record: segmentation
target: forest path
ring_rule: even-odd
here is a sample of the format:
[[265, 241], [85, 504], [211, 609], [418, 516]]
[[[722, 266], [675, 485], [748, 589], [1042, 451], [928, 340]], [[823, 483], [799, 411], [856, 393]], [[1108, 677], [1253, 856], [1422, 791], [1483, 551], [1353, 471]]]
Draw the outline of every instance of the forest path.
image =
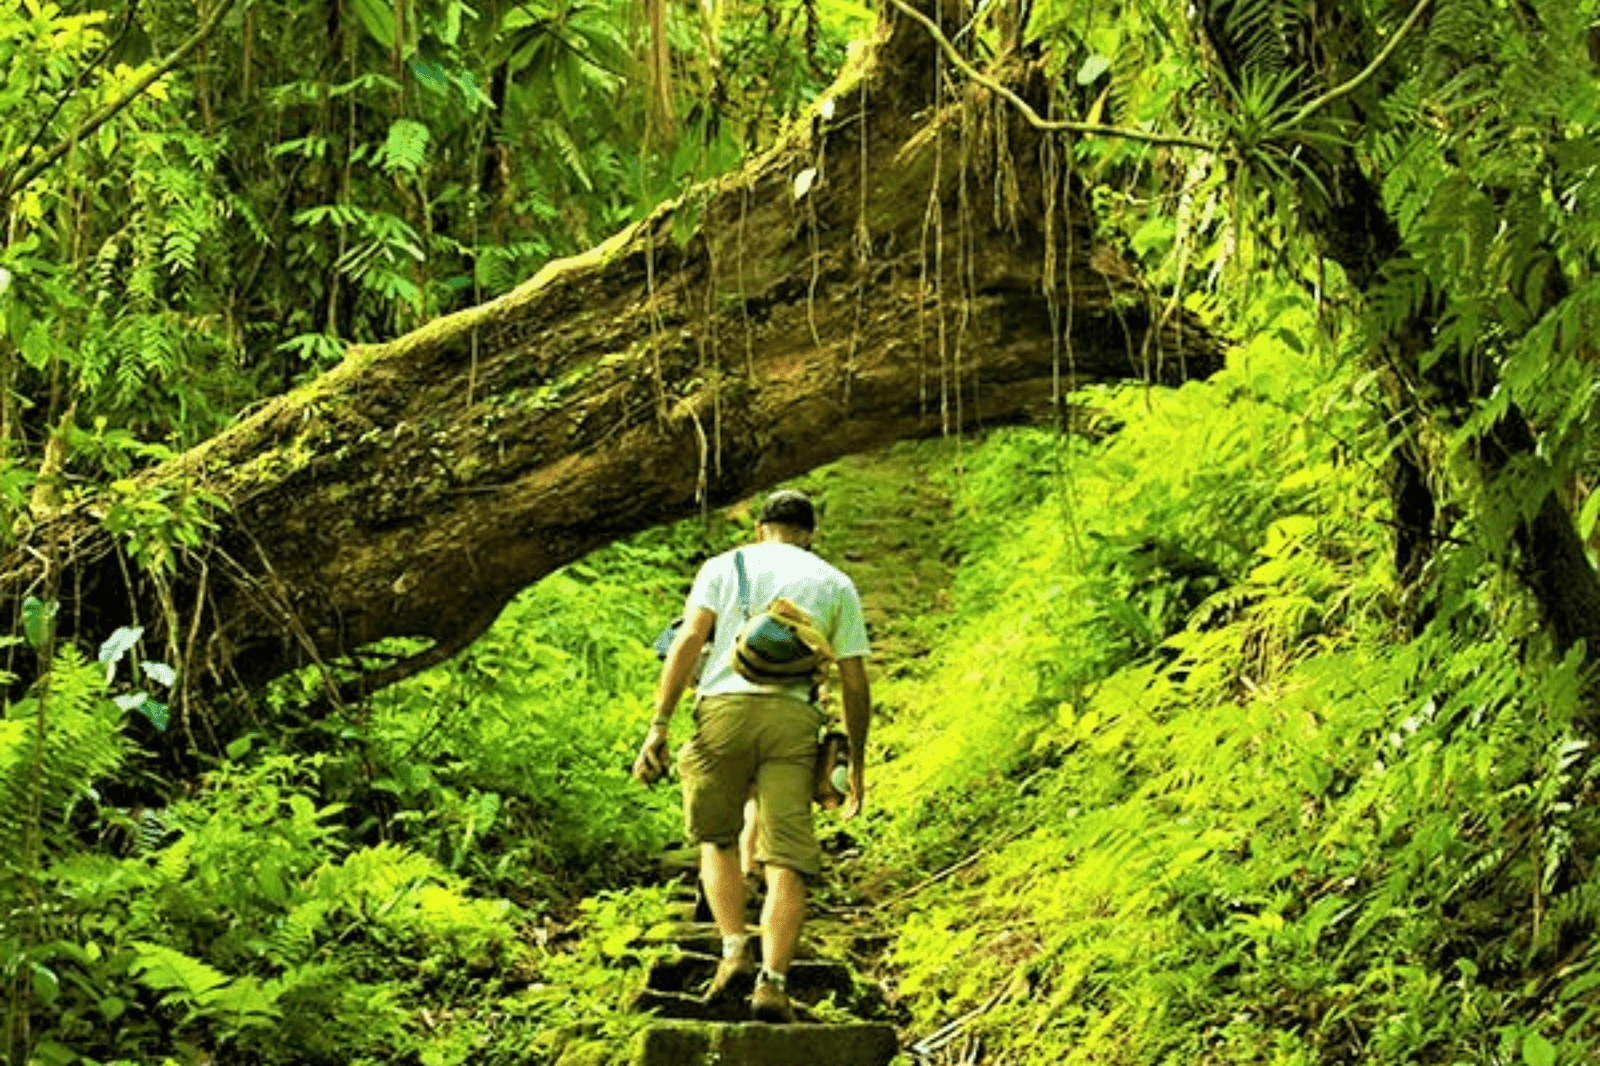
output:
[[953, 439], [901, 443], [879, 452], [848, 457], [815, 472], [804, 483], [819, 498], [821, 511], [816, 547], [819, 554], [848, 573], [860, 592], [872, 644], [868, 673], [874, 682], [910, 669], [930, 652], [939, 616], [952, 610], [951, 585], [959, 562], [945, 534], [956, 504], [950, 474], [960, 469], [963, 450], [973, 446]]
[[[682, 852], [683, 866], [666, 874], [678, 884], [674, 926], [668, 936], [674, 952], [654, 965], [630, 1007], [655, 1013], [662, 1021], [643, 1031], [632, 1053], [635, 1066], [674, 1066], [711, 1061], [727, 1066], [884, 1066], [896, 1055], [899, 1039], [881, 990], [860, 975], [860, 967], [886, 943], [885, 932], [870, 919], [846, 873], [857, 850], [849, 825], [823, 815], [817, 827], [831, 860], [811, 900], [812, 913], [790, 974], [790, 989], [800, 1021], [792, 1026], [750, 1022], [748, 1000], [744, 996], [710, 1008], [699, 1000], [716, 967], [721, 942], [697, 893], [692, 851]], [[868, 668], [875, 683], [913, 669], [931, 652], [942, 616], [952, 609], [950, 589], [958, 561], [944, 533], [956, 503], [948, 476], [961, 463], [961, 441], [905, 443], [875, 454], [853, 456], [815, 472], [804, 483], [821, 504], [817, 552], [846, 571], [858, 586], [874, 647]], [[748, 920], [755, 934], [760, 900], [754, 896]]]
[[[634, 1066], [682, 1066], [712, 1062], [728, 1066], [886, 1066], [898, 1050], [898, 1038], [878, 987], [861, 980], [852, 965], [842, 960], [840, 937], [849, 942], [855, 933], [849, 923], [810, 923], [789, 971], [789, 991], [798, 1019], [795, 1024], [777, 1025], [751, 1021], [748, 991], [715, 1004], [706, 1004], [701, 997], [718, 964], [720, 937], [697, 890], [692, 851], [684, 850], [675, 911], [682, 920], [665, 933], [673, 952], [655, 962], [629, 1007], [654, 1013], [661, 1021], [642, 1031], [632, 1052]], [[751, 943], [759, 962], [759, 895], [749, 900]]]

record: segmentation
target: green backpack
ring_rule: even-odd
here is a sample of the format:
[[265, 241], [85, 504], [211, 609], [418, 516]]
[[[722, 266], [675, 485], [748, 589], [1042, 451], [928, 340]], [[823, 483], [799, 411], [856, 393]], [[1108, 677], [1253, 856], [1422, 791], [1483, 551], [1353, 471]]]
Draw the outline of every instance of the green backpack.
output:
[[735, 565], [738, 578], [741, 608], [744, 617], [732, 650], [733, 664], [738, 673], [753, 684], [786, 684], [804, 681], [812, 682], [833, 658], [832, 650], [808, 613], [786, 598], [776, 598], [761, 612], [752, 615], [750, 608], [749, 583], [741, 551], [735, 553]]

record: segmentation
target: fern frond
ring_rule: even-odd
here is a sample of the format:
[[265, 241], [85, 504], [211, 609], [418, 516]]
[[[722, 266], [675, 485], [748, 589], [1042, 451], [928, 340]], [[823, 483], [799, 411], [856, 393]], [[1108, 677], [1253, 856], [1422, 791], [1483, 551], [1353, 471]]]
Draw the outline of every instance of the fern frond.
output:
[[1289, 0], [1231, 0], [1231, 2], [1215, 2], [1205, 5], [1203, 20], [1214, 46], [1223, 57], [1226, 68], [1247, 76], [1270, 78], [1284, 74], [1290, 67], [1288, 42], [1300, 5]]
[[0, 720], [0, 876], [14, 875], [30, 853], [30, 841], [47, 849], [63, 838], [62, 828], [74, 804], [87, 796], [92, 786], [120, 765], [125, 751], [120, 729], [120, 713], [104, 695], [98, 670], [85, 662], [75, 649], [68, 647], [59, 652], [46, 682], [38, 683], [26, 698], [7, 709], [6, 719]]
[[402, 118], [393, 121], [386, 140], [380, 149], [380, 157], [385, 168], [391, 172], [398, 171], [417, 172], [426, 160], [431, 133], [428, 126], [415, 120]]

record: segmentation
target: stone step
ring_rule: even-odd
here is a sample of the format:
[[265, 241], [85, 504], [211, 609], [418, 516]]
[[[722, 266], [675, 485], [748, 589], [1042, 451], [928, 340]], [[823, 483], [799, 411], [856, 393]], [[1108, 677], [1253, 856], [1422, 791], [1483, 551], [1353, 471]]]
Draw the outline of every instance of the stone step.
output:
[[[720, 956], [721, 950], [721, 934], [714, 922], [674, 920], [653, 927], [645, 933], [639, 942], [646, 944], [671, 943], [688, 952]], [[759, 925], [747, 922], [746, 933], [759, 959], [759, 940], [761, 931]]]
[[[831, 995], [839, 1006], [848, 1006], [854, 997], [856, 990], [850, 969], [842, 963], [805, 959], [793, 961], [788, 972], [788, 987], [791, 997], [806, 1003], [815, 1003]], [[652, 966], [646, 981], [646, 988], [653, 991], [697, 994], [709, 983], [717, 968], [719, 957], [706, 953], [684, 951], [674, 956], [658, 960]]]
[[[721, 936], [714, 922], [671, 920], [653, 928], [639, 943], [673, 943], [684, 951], [721, 956]], [[814, 958], [821, 954], [838, 955], [848, 950], [855, 938], [854, 930], [844, 923], [825, 920], [806, 921], [796, 952], [796, 958]], [[760, 935], [760, 926], [747, 921], [746, 931], [754, 946]], [[825, 953], [819, 950], [819, 945], [830, 945], [835, 949]]]
[[[671, 898], [676, 901], [699, 901], [702, 897], [698, 876], [691, 876], [673, 883], [671, 891]], [[747, 905], [759, 905], [764, 899], [766, 892], [765, 885], [758, 881], [747, 880], [744, 892]]]
[[815, 1025], [808, 1024], [778, 1025], [750, 1022], [735, 1024], [713, 1024], [689, 1022], [665, 1022], [642, 1032], [635, 1043], [634, 1066], [681, 1066], [698, 1063], [715, 1063], [727, 1066], [887, 1066], [899, 1048], [892, 1026], [866, 1023]]
[[[708, 901], [700, 891], [698, 881], [692, 879], [675, 886], [665, 910], [673, 920], [691, 923], [709, 923], [714, 920]], [[764, 902], [765, 892], [761, 889], [747, 889], [745, 900], [747, 918], [758, 919]]]
[[[668, 920], [681, 923], [711, 923], [714, 917], [707, 902], [691, 891], [685, 896], [678, 897], [668, 901], [663, 909]], [[752, 915], [747, 908], [746, 916], [748, 920]]]
[[[664, 1019], [696, 1021], [718, 1023], [746, 1023], [753, 1019], [748, 995], [725, 998], [716, 1003], [707, 1004], [697, 995], [646, 988], [637, 993], [629, 1003], [628, 1009], [638, 1013], [652, 1012]], [[797, 1016], [802, 1022], [814, 1022], [816, 1017], [802, 1002], [790, 1001]]]

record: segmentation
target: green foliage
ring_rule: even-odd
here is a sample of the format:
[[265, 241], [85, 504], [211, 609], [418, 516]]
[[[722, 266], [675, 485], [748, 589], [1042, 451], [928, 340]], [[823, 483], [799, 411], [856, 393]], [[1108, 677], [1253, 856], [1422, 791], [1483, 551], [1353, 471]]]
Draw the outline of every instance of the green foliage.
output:
[[[1102, 681], [1124, 663], [1158, 653], [1196, 616], [1245, 614], [1296, 634], [1327, 626], [1314, 602], [1332, 581], [1351, 533], [1305, 514], [1307, 507], [1347, 513], [1364, 539], [1373, 536], [1370, 472], [1340, 455], [1347, 445], [1336, 436], [1313, 434], [1299, 411], [1314, 406], [1362, 431], [1360, 406], [1337, 394], [1345, 387], [1283, 372], [1295, 353], [1265, 342], [1248, 350], [1214, 382], [1168, 391], [1104, 390], [1082, 397], [1096, 421], [1124, 427], [1100, 450], [1059, 444], [1033, 432], [1005, 438], [974, 456], [956, 494], [963, 539], [977, 554], [962, 570], [955, 590], [965, 607], [950, 642], [962, 655], [891, 698], [892, 707], [959, 706], [975, 730], [943, 728], [937, 748], [919, 755], [917, 774], [934, 780], [958, 763], [985, 773], [1010, 762], [1065, 707], [1080, 708]], [[1309, 586], [1303, 595], [1257, 604], [1254, 582], [1290, 577]], [[1307, 455], [1305, 464], [1287, 469], [1273, 460], [1293, 448]], [[1273, 322], [1305, 325], [1304, 315], [1276, 312]], [[908, 779], [912, 794], [923, 792], [928, 780]], [[1033, 666], [1018, 670], [1012, 655]]]
[[639, 988], [644, 969], [655, 959], [669, 953], [664, 940], [670, 926], [662, 921], [671, 892], [667, 887], [601, 893], [583, 901], [580, 917], [572, 930], [579, 935], [570, 949], [553, 949], [542, 959], [543, 984], [529, 988], [523, 1000], [524, 1009], [539, 1010], [546, 1023], [533, 1045], [554, 1063], [572, 1053], [579, 1061], [623, 1065], [631, 1036], [650, 1023], [650, 1016], [624, 1012], [627, 997]]
[[1582, 657], [1546, 659], [1484, 549], [1463, 543], [1442, 552], [1432, 621], [1415, 641], [1398, 634], [1379, 483], [1362, 459], [1380, 438], [1348, 370], [1307, 374], [1297, 351], [1260, 340], [1211, 382], [1168, 393], [1132, 389], [1084, 398], [1123, 428], [1104, 445], [1068, 452], [1045, 498], [1015, 514], [1016, 484], [987, 470], [1035, 468], [1044, 439], [1001, 437], [974, 455], [964, 515], [1007, 514], [1005, 526], [982, 520], [957, 588], [959, 612], [928, 673], [881, 691], [895, 718], [882, 741], [896, 756], [879, 773], [878, 800], [893, 816], [873, 832], [866, 861], [920, 879], [945, 867], [962, 873], [917, 887], [898, 906], [891, 966], [918, 1033], [973, 1010], [968, 1027], [990, 1053], [1022, 1061], [1348, 1063], [1584, 1061], [1600, 1047], [1600, 1019], [1588, 1003], [1600, 962], [1588, 934], [1595, 916], [1594, 857], [1600, 826], [1582, 800], [1597, 787], [1591, 742], [1579, 730]]
[[[92, 785], [122, 762], [123, 746], [119, 733], [122, 711], [107, 698], [105, 677], [70, 648], [64, 648], [44, 680], [34, 686], [26, 697], [9, 705], [0, 724], [0, 851], [0, 886], [18, 892], [18, 878], [28, 874], [27, 864], [37, 861], [44, 837], [29, 839], [45, 825], [59, 827], [70, 821], [80, 804], [92, 803]], [[62, 843], [58, 836], [50, 835], [51, 845]]]
[[[788, 12], [750, 3], [686, 9], [671, 21], [682, 129], [647, 129], [640, 27], [620, 0], [469, 5], [453, 0], [406, 9], [367, 1], [331, 12], [281, 0], [235, 10], [194, 59], [161, 80], [0, 207], [0, 376], [18, 400], [0, 420], [5, 456], [33, 470], [49, 433], [71, 403], [84, 424], [100, 417], [143, 440], [188, 446], [221, 429], [240, 409], [337, 363], [348, 342], [381, 340], [435, 316], [509, 291], [553, 257], [585, 249], [698, 180], [736, 166], [745, 151], [770, 143], [779, 121], [813, 98], [871, 14], [852, 3], [830, 3]], [[193, 31], [193, 13], [162, 5], [126, 10], [62, 9], [28, 2], [0, 12], [0, 184], [8, 182]], [[92, 466], [73, 464], [75, 479], [98, 477]]]
[[414, 840], [449, 866], [520, 897], [532, 888], [565, 892], [615, 883], [622, 872], [640, 869], [676, 832], [677, 814], [670, 797], [641, 791], [628, 773], [649, 714], [659, 666], [649, 644], [658, 630], [678, 614], [697, 560], [721, 549], [732, 530], [691, 521], [610, 547], [545, 579], [509, 606], [496, 626], [455, 662], [377, 696], [368, 731], [375, 819], [362, 830]]
[[[52, 1060], [160, 1060], [189, 1048], [262, 1062], [526, 1061], [531, 1049], [551, 1061], [573, 1047], [621, 1049], [643, 1020], [623, 1010], [663, 911], [665, 890], [641, 890], [574, 903], [578, 895], [635, 877], [678, 832], [673, 799], [639, 789], [626, 775], [658, 670], [648, 640], [677, 611], [694, 563], [741, 534], [733, 523], [686, 523], [614, 546], [532, 590], [468, 656], [375, 700], [358, 737], [353, 722], [334, 721], [307, 737], [339, 736], [338, 750], [296, 755], [244, 737], [196, 786], [165, 802], [109, 800], [125, 792], [122, 729], [129, 709], [160, 726], [148, 688], [172, 684], [176, 673], [158, 662], [120, 668], [142, 634], [130, 628], [108, 637], [95, 664], [64, 648], [48, 679], [12, 709], [0, 760], [0, 785], [12, 799], [1, 822], [9, 861], [1, 884], [8, 913], [29, 905], [41, 920], [5, 940], [5, 980], [17, 1006], [7, 1018], [7, 1037]], [[41, 603], [26, 618], [32, 640], [49, 645], [50, 607]], [[556, 943], [554, 920], [570, 914], [577, 924]]]
[[341, 805], [318, 803], [313, 790], [322, 760], [269, 755], [249, 764], [227, 764], [209, 776], [202, 791], [161, 811], [105, 810], [100, 816], [125, 855], [83, 853], [64, 857], [43, 872], [54, 897], [62, 902], [55, 939], [42, 942], [28, 957], [47, 959], [61, 986], [50, 1007], [52, 1041], [91, 1057], [170, 1054], [172, 1033], [266, 1061], [316, 1062], [384, 1057], [426, 1041], [410, 1004], [461, 994], [482, 979], [445, 979], [445, 974], [477, 974], [518, 966], [521, 952], [510, 903], [471, 898], [464, 882], [433, 860], [391, 845], [353, 849], [340, 825]]
[[[1580, 651], [1557, 656], [1507, 564], [1506, 544], [1552, 489], [1572, 505], [1585, 538], [1600, 515], [1592, 435], [1600, 218], [1591, 2], [1449, 0], [1360, 91], [1293, 129], [1295, 109], [1394, 34], [1407, 4], [1036, 4], [1023, 46], [1046, 64], [1057, 116], [1200, 135], [1225, 147], [1210, 156], [1080, 136], [1061, 155], [1097, 208], [1095, 237], [1127, 252], [1153, 287], [1146, 313], [1201, 312], [1243, 340], [1228, 369], [1205, 386], [1092, 390], [1075, 397], [1093, 444], [1026, 430], [951, 449], [941, 558], [962, 560], [951, 617], [879, 604], [893, 660], [885, 674], [860, 872], [908, 894], [891, 908], [889, 969], [915, 1035], [961, 1015], [995, 1061], [1120, 1063], [1567, 1063], [1600, 1052], [1596, 788], [1590, 668]], [[673, 799], [626, 778], [658, 670], [647, 641], [676, 612], [693, 566], [736, 532], [688, 524], [621, 543], [542, 582], [458, 661], [287, 736], [244, 738], [181, 790], [130, 767], [128, 738], [164, 725], [163, 664], [116, 668], [131, 639], [114, 636], [100, 664], [53, 644], [53, 603], [25, 606], [20, 631], [50, 668], [0, 719], [0, 914], [8, 1042], [23, 1061], [492, 1062], [607, 1059], [641, 1022], [619, 1011], [665, 901], [659, 890], [617, 892], [677, 830]], [[851, 3], [699, 5], [670, 19], [678, 128], [649, 125], [638, 25], [620, 2], [308, 6], [271, 0], [237, 11], [215, 41], [6, 204], [0, 263], [0, 526], [96, 492], [129, 554], [160, 577], [206, 533], [213, 498], [141, 488], [137, 470], [211, 433], [257, 399], [340, 361], [346, 348], [509, 290], [552, 257], [581, 249], [771, 140], [776, 120], [809, 102], [872, 13]], [[0, 6], [0, 177], [8, 180], [192, 30], [191, 9], [67, 10], [30, 2]], [[1359, 292], [1303, 225], [1338, 204], [1323, 183], [1341, 158], [1374, 175], [1401, 246]], [[1402, 589], [1389, 562], [1387, 462], [1402, 444], [1428, 456], [1441, 515], [1424, 579]], [[1486, 479], [1479, 444], [1515, 407], [1534, 442]], [[975, 55], [1000, 42], [1009, 5], [986, 4], [969, 32]], [[1194, 16], [1230, 47], [1222, 79]], [[848, 497], [849, 473], [813, 478]], [[39, 470], [52, 438], [65, 463]]]

